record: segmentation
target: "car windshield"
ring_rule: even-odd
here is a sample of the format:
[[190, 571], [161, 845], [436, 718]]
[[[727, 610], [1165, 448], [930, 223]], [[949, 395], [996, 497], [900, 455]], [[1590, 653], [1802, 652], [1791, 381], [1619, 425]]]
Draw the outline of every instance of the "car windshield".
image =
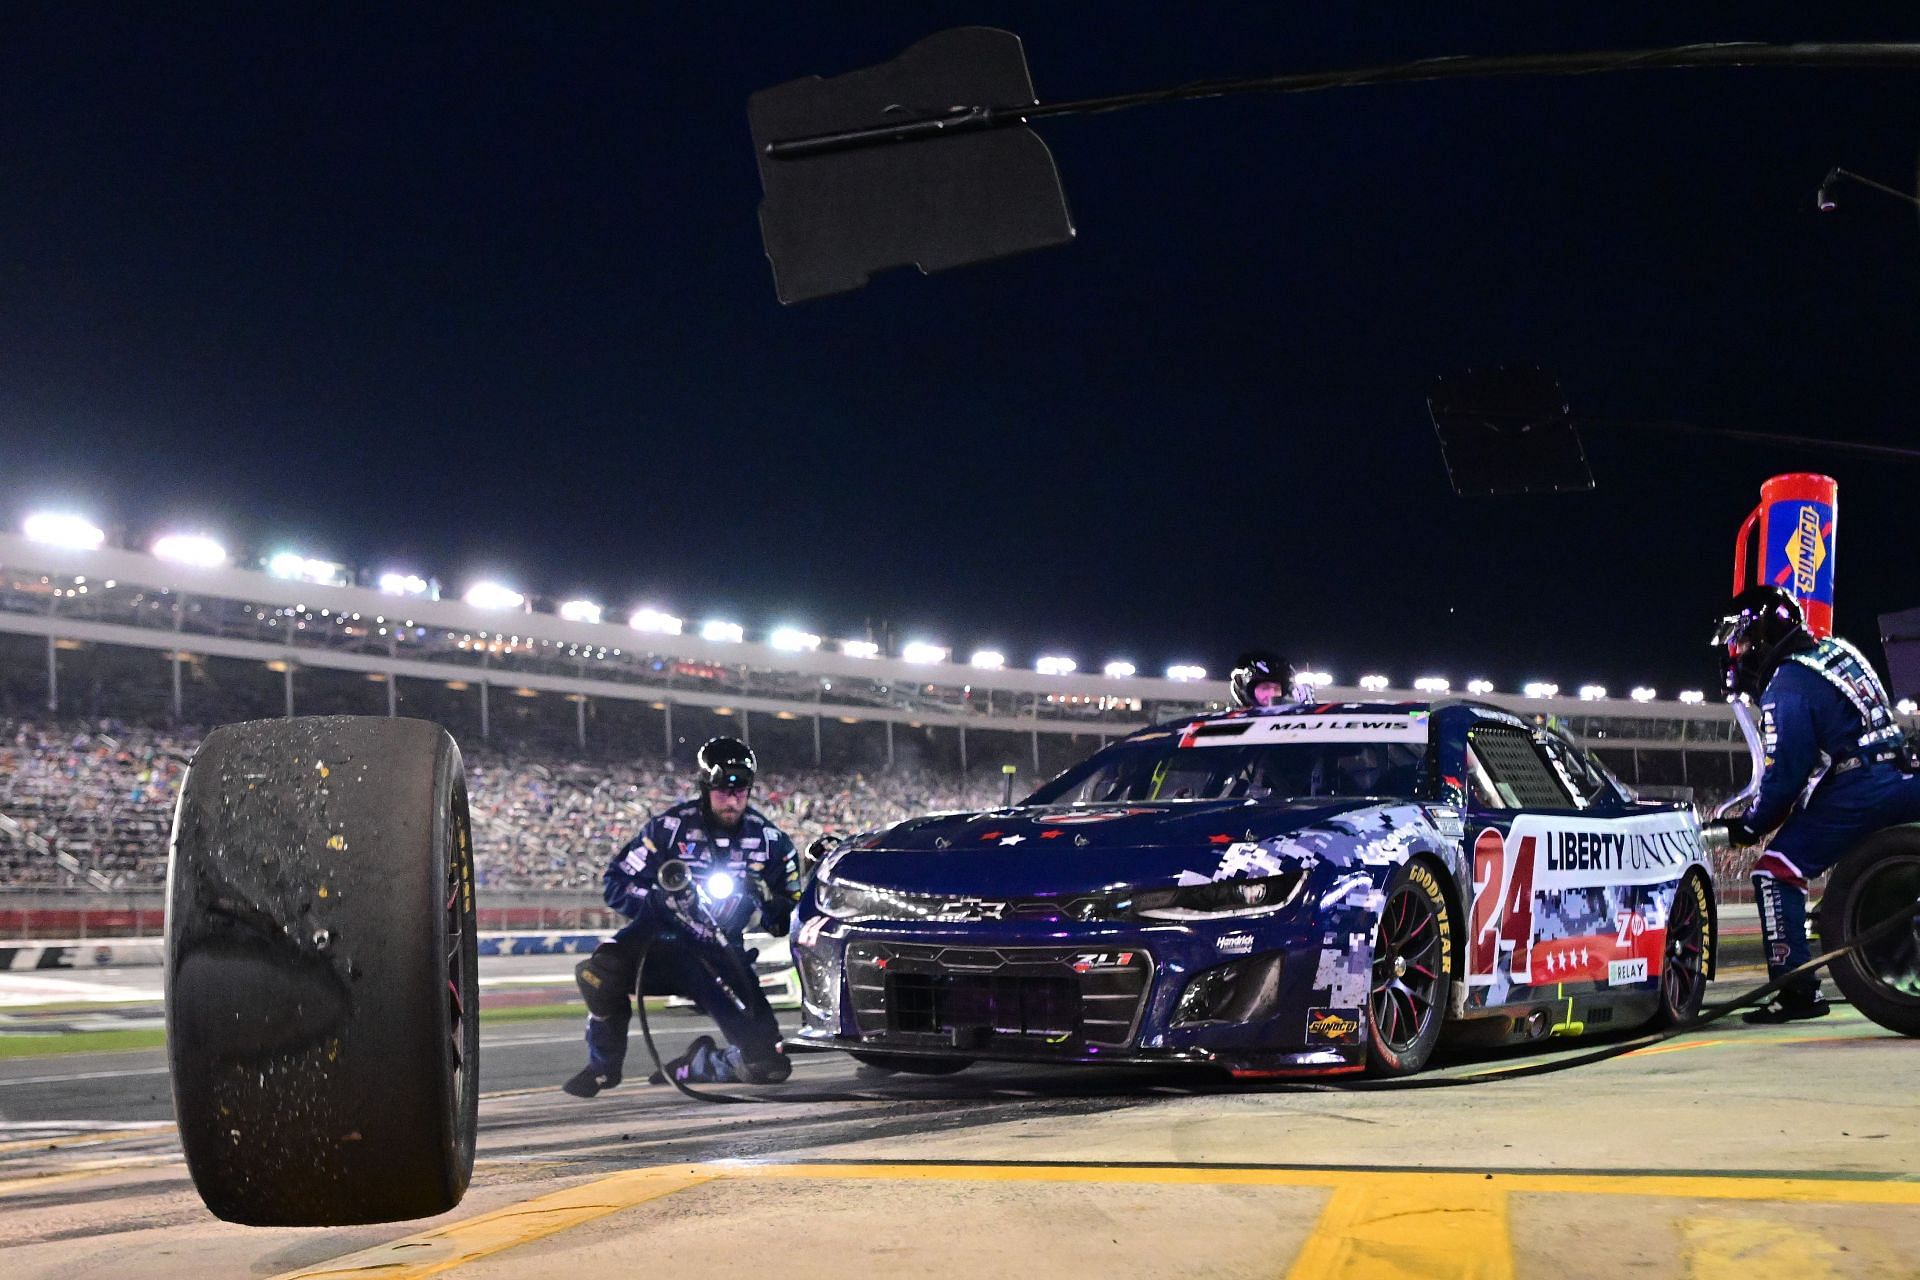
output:
[[1161, 742], [1117, 745], [1093, 756], [1033, 793], [1025, 803], [1063, 805], [1132, 801], [1170, 801], [1245, 798], [1254, 799], [1413, 794], [1417, 789], [1426, 748], [1423, 742], [1383, 741], [1300, 742], [1235, 746], [1180, 746], [1176, 738]]

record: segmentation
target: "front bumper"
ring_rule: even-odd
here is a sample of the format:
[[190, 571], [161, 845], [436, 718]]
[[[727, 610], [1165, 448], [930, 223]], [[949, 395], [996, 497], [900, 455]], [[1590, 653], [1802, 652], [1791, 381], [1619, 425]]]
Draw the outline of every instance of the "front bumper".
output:
[[[1245, 1076], [1316, 1075], [1363, 1070], [1365, 1021], [1356, 998], [1346, 936], [1326, 933], [1315, 923], [1232, 920], [1220, 923], [1028, 925], [1006, 922], [931, 925], [899, 922], [853, 924], [816, 918], [800, 929], [795, 952], [801, 979], [803, 1026], [793, 1038], [794, 1047], [1020, 1062], [1212, 1065]], [[1196, 980], [1239, 993], [1197, 1018], [1181, 997]], [[1352, 1003], [1332, 1006], [1335, 995]]]

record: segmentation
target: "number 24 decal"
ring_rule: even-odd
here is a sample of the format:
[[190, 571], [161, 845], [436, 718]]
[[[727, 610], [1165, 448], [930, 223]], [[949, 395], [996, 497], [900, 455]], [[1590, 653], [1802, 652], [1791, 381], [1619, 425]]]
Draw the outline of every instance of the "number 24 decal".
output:
[[1490, 983], [1496, 971], [1500, 949], [1512, 951], [1510, 970], [1516, 981], [1530, 979], [1534, 923], [1534, 877], [1536, 836], [1521, 837], [1517, 857], [1509, 858], [1504, 837], [1496, 828], [1483, 829], [1473, 846], [1473, 900], [1469, 954], [1469, 983]]

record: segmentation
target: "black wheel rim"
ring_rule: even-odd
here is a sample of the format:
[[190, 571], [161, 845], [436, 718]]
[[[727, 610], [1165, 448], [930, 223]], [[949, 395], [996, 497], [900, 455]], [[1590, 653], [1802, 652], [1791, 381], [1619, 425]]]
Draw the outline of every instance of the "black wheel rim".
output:
[[[1854, 889], [1846, 916], [1848, 942], [1896, 916], [1911, 916], [1920, 902], [1920, 855], [1898, 855], [1877, 862], [1863, 874]], [[1914, 1003], [1920, 1003], [1920, 925], [1903, 929], [1893, 929], [1890, 935], [1860, 950], [1858, 968], [1889, 995]]]
[[1426, 895], [1410, 885], [1403, 885], [1389, 897], [1381, 917], [1373, 964], [1370, 1012], [1376, 1041], [1395, 1054], [1404, 1053], [1416, 1044], [1438, 1013], [1434, 1000], [1442, 974], [1443, 946], [1436, 907]]
[[1686, 1015], [1696, 1009], [1706, 984], [1706, 938], [1707, 922], [1701, 908], [1698, 885], [1689, 878], [1678, 885], [1668, 919], [1662, 977], [1662, 995], [1667, 1011], [1677, 1015]]

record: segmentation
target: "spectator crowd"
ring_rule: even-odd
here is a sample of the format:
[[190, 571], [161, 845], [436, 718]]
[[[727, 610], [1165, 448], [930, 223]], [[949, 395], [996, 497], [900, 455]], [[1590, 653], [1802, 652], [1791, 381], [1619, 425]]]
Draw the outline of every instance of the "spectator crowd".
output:
[[[46, 725], [0, 720], [0, 885], [143, 888], [163, 885], [174, 798], [199, 733], [126, 727], [115, 723]], [[611, 855], [655, 812], [692, 793], [691, 770], [659, 759], [604, 762], [463, 746], [480, 887], [498, 890], [596, 890]], [[1000, 802], [1004, 783], [998, 775], [971, 781], [918, 768], [853, 771], [763, 769], [752, 802], [801, 847], [823, 832], [849, 834], [937, 810], [986, 807]]]

